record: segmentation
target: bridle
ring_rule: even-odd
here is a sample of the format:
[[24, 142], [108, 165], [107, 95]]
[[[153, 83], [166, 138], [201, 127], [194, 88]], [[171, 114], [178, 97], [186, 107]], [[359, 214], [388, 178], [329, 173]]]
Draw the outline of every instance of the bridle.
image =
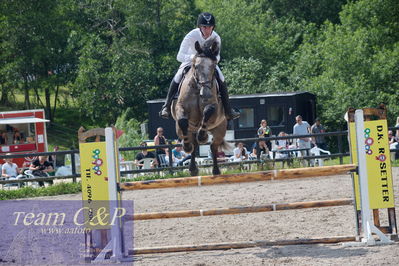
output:
[[216, 68], [215, 66], [214, 72], [211, 79], [207, 81], [202, 82], [198, 80], [196, 68], [194, 66], [195, 59], [198, 57], [205, 57], [207, 56], [197, 55], [196, 55], [193, 60], [193, 65], [192, 63], [193, 71], [193, 77], [197, 85], [197, 87], [205, 87], [211, 89], [212, 89], [212, 84], [215, 76], [215, 72]]

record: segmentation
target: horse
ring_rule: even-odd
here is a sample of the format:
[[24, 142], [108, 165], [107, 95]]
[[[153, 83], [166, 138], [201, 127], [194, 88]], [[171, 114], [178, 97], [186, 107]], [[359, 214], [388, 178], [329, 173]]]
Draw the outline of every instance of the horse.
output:
[[224, 139], [227, 128], [227, 121], [222, 104], [217, 91], [216, 68], [217, 61], [216, 56], [219, 51], [218, 43], [214, 41], [211, 43], [205, 43], [202, 48], [198, 42], [195, 43], [195, 48], [197, 52], [192, 61], [190, 70], [186, 74], [180, 86], [180, 92], [178, 98], [172, 102], [172, 116], [176, 122], [176, 133], [183, 142], [183, 148], [185, 152], [191, 154], [191, 157], [189, 169], [191, 176], [197, 176], [199, 171], [195, 159], [195, 152], [199, 144], [204, 144], [208, 142], [208, 131], [212, 134], [213, 138], [210, 146], [213, 160], [213, 167], [212, 172], [214, 176], [220, 174], [220, 170], [218, 166], [217, 156], [218, 148], [227, 149], [231, 147]]

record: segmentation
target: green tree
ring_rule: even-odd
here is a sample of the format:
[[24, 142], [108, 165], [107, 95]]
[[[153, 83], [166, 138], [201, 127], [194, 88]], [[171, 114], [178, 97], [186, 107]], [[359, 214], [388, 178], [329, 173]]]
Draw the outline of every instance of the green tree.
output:
[[360, 108], [377, 106], [381, 102], [387, 104], [390, 111], [390, 121], [399, 111], [398, 105], [399, 97], [397, 93], [399, 78], [397, 74], [399, 70], [399, 59], [398, 55], [399, 39], [399, 14], [395, 0], [362, 0], [346, 5], [341, 14], [341, 25], [326, 24], [321, 33], [316, 38], [309, 38], [309, 42], [302, 46], [298, 53], [295, 63], [295, 68], [291, 76], [292, 85], [299, 90], [305, 90], [313, 92], [318, 96], [318, 108], [322, 118], [334, 128], [339, 128], [345, 126], [341, 115], [350, 107]]
[[[51, 95], [55, 96], [53, 102], [57, 101], [57, 92], [60, 86], [65, 83], [68, 78], [68, 74], [74, 56], [67, 51], [67, 38], [69, 33], [68, 20], [64, 11], [61, 7], [62, 3], [48, 0], [38, 1], [20, 0], [0, 1], [0, 21], [2, 30], [0, 34], [2, 51], [0, 58], [2, 63], [0, 72], [5, 75], [7, 82], [3, 80], [2, 85], [3, 93], [2, 97], [3, 101], [7, 101], [4, 94], [12, 93], [13, 90], [20, 88], [24, 91], [25, 97], [25, 107], [30, 108], [30, 90], [33, 89], [36, 101], [39, 105], [45, 108], [48, 118], [52, 120], [55, 112], [55, 103], [52, 107]], [[40, 97], [40, 93], [44, 93], [44, 103]]]
[[277, 16], [278, 17], [290, 17], [295, 19], [299, 21], [303, 20], [314, 23], [318, 25], [321, 25], [327, 20], [335, 24], [339, 23], [339, 13], [344, 5], [349, 1], [347, 0], [270, 0], [264, 2], [269, 2], [270, 7]]
[[[119, 147], [130, 147], [139, 146], [143, 139], [147, 139], [149, 136], [143, 136], [140, 127], [140, 122], [133, 118], [131, 118], [133, 110], [128, 108], [118, 117], [116, 121], [115, 126], [118, 130], [123, 130], [124, 134], [119, 138]], [[123, 152], [122, 155], [125, 160], [134, 160], [136, 155], [138, 151], [132, 152]]]
[[228, 81], [229, 90], [230, 94], [247, 94], [259, 92], [264, 92], [264, 87], [262, 87], [262, 82], [264, 78], [262, 75], [262, 65], [260, 61], [256, 59], [252, 58], [235, 58], [232, 60], [226, 61], [222, 66], [222, 68], [226, 81]]
[[181, 42], [186, 34], [196, 26], [196, 19], [199, 12], [196, 8], [193, 0], [185, 1], [187, 0], [137, 0], [126, 5], [127, 21], [127, 26], [132, 40], [139, 49], [146, 50], [149, 54], [154, 67], [153, 78], [157, 88], [151, 95], [153, 98], [160, 97], [164, 97], [170, 82], [180, 63], [175, 59]]

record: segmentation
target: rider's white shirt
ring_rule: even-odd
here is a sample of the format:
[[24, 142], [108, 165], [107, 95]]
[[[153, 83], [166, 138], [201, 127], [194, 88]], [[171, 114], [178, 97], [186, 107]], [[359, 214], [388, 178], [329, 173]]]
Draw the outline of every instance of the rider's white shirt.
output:
[[219, 62], [220, 58], [221, 39], [219, 35], [214, 31], [212, 33], [207, 39], [204, 39], [201, 32], [199, 28], [196, 28], [191, 31], [186, 35], [181, 44], [180, 47], [179, 51], [177, 55], [177, 60], [182, 63], [179, 68], [183, 68], [186, 66], [190, 65], [192, 60], [196, 53], [195, 46], [195, 42], [198, 41], [201, 46], [208, 40], [215, 38], [219, 45], [219, 53], [217, 56], [217, 62]]

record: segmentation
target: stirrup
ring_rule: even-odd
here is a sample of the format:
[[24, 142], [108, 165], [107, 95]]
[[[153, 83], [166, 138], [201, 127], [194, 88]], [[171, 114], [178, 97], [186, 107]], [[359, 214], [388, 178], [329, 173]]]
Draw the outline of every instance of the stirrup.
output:
[[169, 108], [165, 106], [166, 107], [163, 107], [159, 113], [159, 116], [164, 119], [169, 119], [171, 115], [170, 116], [170, 111], [168, 110]]
[[240, 113], [238, 112], [232, 112], [231, 115], [231, 119], [234, 120], [239, 118], [240, 117]]
[[240, 117], [240, 112], [236, 112], [234, 109], [230, 109], [232, 110], [228, 113], [225, 113], [226, 119], [228, 120], [232, 120], [236, 119]]

